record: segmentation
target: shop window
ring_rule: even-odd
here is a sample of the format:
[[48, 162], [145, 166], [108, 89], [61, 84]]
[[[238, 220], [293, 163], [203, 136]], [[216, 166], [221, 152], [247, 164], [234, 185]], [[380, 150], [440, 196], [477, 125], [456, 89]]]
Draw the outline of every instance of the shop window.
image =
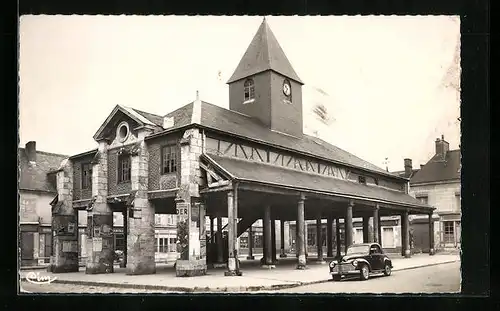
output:
[[443, 240], [444, 238], [444, 243], [454, 243], [454, 222], [452, 221], [447, 221], [445, 222], [444, 223], [444, 235]]
[[307, 246], [316, 246], [316, 231], [315, 233], [316, 228], [308, 228], [307, 231]]
[[262, 248], [263, 246], [263, 236], [259, 234], [260, 235], [255, 234], [254, 237], [254, 247], [257, 248]]
[[248, 248], [248, 237], [241, 237], [240, 240], [240, 248]]

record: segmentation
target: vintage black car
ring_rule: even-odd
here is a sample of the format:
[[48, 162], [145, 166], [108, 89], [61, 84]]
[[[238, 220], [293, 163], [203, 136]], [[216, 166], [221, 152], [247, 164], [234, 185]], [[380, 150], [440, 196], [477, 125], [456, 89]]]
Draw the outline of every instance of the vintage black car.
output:
[[389, 276], [392, 270], [392, 261], [383, 251], [379, 244], [375, 243], [365, 243], [363, 244], [355, 244], [348, 247], [346, 254], [339, 259], [331, 261], [329, 264], [330, 273], [334, 281], [339, 281], [344, 277], [357, 276], [362, 280], [367, 280], [371, 274], [384, 273], [384, 275]]

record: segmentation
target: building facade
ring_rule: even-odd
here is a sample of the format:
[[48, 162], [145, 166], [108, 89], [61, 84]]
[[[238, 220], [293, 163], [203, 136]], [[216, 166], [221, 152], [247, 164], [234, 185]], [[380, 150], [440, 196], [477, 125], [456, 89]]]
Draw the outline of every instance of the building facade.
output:
[[[449, 144], [443, 137], [435, 139], [435, 154], [429, 159], [427, 163], [411, 173], [410, 180], [410, 194], [423, 203], [431, 205], [436, 208], [434, 216], [434, 238], [436, 250], [453, 250], [460, 249], [461, 233], [461, 155], [459, 149], [453, 150], [449, 150]], [[428, 219], [417, 216], [413, 216], [411, 222], [413, 242], [413, 248], [417, 251], [427, 252], [429, 248], [427, 236], [428, 236]], [[411, 167], [412, 163], [411, 159], [405, 159], [405, 166]], [[408, 175], [408, 168], [405, 172], [398, 172], [396, 173]]]
[[[303, 134], [302, 101], [302, 82], [292, 67], [267, 23], [264, 19], [229, 81], [229, 109], [206, 103], [197, 96], [195, 101], [162, 116], [117, 104], [94, 135], [98, 148], [64, 159], [56, 173], [57, 195], [52, 202], [52, 228], [54, 235], [54, 250], [51, 259], [51, 272], [77, 271], [78, 237], [70, 230], [78, 221], [80, 211], [86, 211], [86, 273], [113, 273], [112, 259], [117, 242], [114, 236], [113, 214], [118, 213], [123, 219], [125, 264], [128, 274], [153, 274], [156, 270], [157, 252], [171, 252], [176, 244], [176, 276], [204, 275], [210, 265], [224, 264], [227, 268], [227, 275], [239, 275], [237, 260], [246, 245], [251, 258], [253, 249], [262, 244], [262, 264], [268, 266], [276, 264], [278, 256], [286, 256], [287, 248], [294, 244], [298, 262], [297, 268], [302, 269], [306, 266], [308, 221], [316, 221], [317, 252], [318, 260], [323, 259], [322, 239], [326, 240], [326, 256], [333, 256], [333, 223], [338, 224], [335, 235], [340, 236], [340, 220], [344, 224], [346, 233], [344, 244], [348, 246], [359, 240], [380, 242], [383, 234], [388, 235], [397, 226], [401, 233], [401, 254], [410, 257], [408, 216], [415, 214], [432, 215], [433, 208], [409, 195], [408, 179], [390, 173], [318, 138]], [[155, 229], [156, 215], [177, 215], [159, 231]], [[401, 220], [382, 227], [380, 218], [395, 217]], [[386, 238], [387, 248], [397, 244], [396, 239]], [[298, 229], [292, 234], [290, 221], [295, 221]], [[360, 233], [353, 219], [362, 219]], [[325, 219], [327, 224], [325, 232], [320, 229]], [[337, 238], [338, 256], [341, 247]]]
[[56, 178], [53, 172], [58, 169], [60, 163], [68, 156], [45, 152], [36, 150], [36, 142], [29, 141], [24, 148], [18, 148], [18, 157], [19, 179], [18, 183], [19, 207], [19, 257], [21, 266], [31, 266], [41, 264], [48, 264], [52, 250], [51, 211], [50, 203], [57, 192], [56, 187]]

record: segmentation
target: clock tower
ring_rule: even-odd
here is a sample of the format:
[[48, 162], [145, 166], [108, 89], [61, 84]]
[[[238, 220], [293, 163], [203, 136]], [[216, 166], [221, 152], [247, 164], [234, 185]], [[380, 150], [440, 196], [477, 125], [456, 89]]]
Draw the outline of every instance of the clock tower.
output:
[[233, 74], [227, 83], [229, 87], [229, 109], [245, 114], [258, 120], [272, 130], [297, 137], [303, 136], [302, 87], [303, 83], [294, 70], [270, 28], [265, 18], [264, 18], [258, 30]]

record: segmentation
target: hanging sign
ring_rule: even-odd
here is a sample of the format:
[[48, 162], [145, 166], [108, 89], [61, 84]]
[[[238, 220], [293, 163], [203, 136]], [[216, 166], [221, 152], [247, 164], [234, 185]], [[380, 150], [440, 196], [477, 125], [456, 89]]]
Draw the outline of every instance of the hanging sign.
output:
[[98, 237], [99, 238], [94, 237], [93, 239], [92, 237], [93, 250], [94, 252], [98, 252], [102, 251], [102, 238]]

